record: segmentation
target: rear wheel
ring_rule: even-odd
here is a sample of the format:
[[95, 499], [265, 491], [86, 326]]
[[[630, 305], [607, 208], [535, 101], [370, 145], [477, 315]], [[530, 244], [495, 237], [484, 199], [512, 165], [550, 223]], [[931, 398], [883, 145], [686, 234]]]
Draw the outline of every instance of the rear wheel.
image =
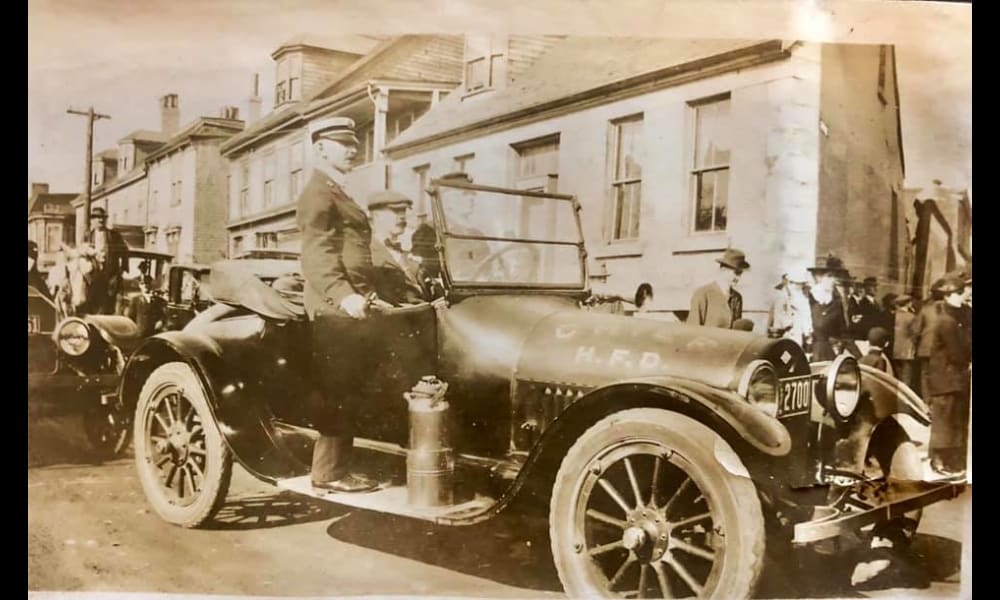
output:
[[205, 523], [218, 511], [227, 494], [232, 471], [232, 456], [215, 423], [199, 379], [190, 366], [182, 362], [173, 362], [162, 365], [152, 372], [140, 392], [134, 421], [135, 459], [140, 480], [148, 501], [160, 517], [171, 523], [186, 527], [197, 527]]
[[550, 535], [555, 565], [569, 597], [749, 597], [753, 592], [763, 565], [766, 525], [756, 489], [734, 451], [717, 433], [691, 418], [659, 409], [633, 409], [610, 415], [587, 430], [574, 444], [563, 461], [556, 478], [550, 506]]

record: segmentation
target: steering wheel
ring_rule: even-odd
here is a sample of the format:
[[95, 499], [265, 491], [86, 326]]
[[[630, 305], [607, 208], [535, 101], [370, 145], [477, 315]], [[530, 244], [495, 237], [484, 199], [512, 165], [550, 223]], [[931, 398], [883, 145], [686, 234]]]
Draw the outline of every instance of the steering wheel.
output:
[[526, 278], [529, 282], [536, 279], [537, 275], [539, 253], [537, 248], [523, 244], [511, 243], [511, 244], [487, 256], [474, 268], [472, 273], [469, 278], [473, 280], [477, 281], [482, 277], [489, 266], [496, 262], [500, 262], [500, 266], [506, 281], [512, 281], [514, 278], [510, 272], [509, 265], [500, 260], [511, 252], [528, 250], [531, 254], [532, 260], [532, 265], [530, 277]]

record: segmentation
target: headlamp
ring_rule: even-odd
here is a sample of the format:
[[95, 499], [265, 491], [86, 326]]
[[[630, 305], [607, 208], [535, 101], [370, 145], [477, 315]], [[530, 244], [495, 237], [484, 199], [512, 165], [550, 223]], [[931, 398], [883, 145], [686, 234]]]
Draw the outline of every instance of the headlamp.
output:
[[72, 356], [77, 357], [83, 355], [89, 348], [91, 343], [90, 338], [90, 330], [87, 324], [83, 320], [76, 318], [68, 318], [58, 325], [53, 335], [55, 341], [59, 349], [66, 354]]

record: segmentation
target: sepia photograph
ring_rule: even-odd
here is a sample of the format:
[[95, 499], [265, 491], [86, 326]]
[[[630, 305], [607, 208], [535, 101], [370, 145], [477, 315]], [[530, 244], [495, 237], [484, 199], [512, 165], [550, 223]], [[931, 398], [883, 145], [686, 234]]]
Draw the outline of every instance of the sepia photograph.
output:
[[33, 0], [28, 2], [28, 598], [972, 598], [972, 3], [802, 0], [674, 2], [541, 0], [521, 7], [482, 0], [332, 2]]

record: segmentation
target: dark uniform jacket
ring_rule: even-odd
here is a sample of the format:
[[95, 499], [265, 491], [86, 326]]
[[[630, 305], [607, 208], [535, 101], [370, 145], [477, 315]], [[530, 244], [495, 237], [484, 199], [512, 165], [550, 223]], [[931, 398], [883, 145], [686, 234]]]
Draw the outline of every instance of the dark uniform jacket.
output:
[[379, 298], [396, 306], [404, 304], [413, 304], [425, 301], [425, 293], [419, 282], [418, 275], [419, 266], [403, 253], [402, 257], [403, 263], [398, 262], [387, 247], [381, 240], [373, 239], [371, 246], [372, 256], [372, 282]]
[[940, 313], [939, 308], [940, 300], [934, 300], [929, 302], [923, 306], [917, 316], [916, 321], [913, 326], [913, 330], [914, 334], [917, 339], [917, 347], [916, 354], [918, 358], [929, 358], [931, 352], [932, 338], [932, 334], [937, 318]]
[[[128, 270], [128, 246], [121, 234], [112, 228], [106, 228], [107, 236], [106, 257], [103, 265], [102, 272], [110, 278]], [[94, 242], [95, 232], [91, 230], [85, 233], [84, 242], [93, 246]]]
[[964, 391], [969, 383], [969, 368], [971, 361], [971, 334], [965, 322], [960, 308], [955, 308], [941, 301], [936, 307], [933, 327], [929, 336], [930, 355], [927, 368], [927, 393], [932, 396]]
[[354, 293], [367, 295], [374, 291], [371, 281], [371, 230], [364, 210], [350, 198], [341, 186], [316, 169], [299, 198], [297, 217], [302, 237], [301, 264], [305, 280], [304, 301], [307, 312], [312, 318], [322, 306], [339, 313], [340, 301]]

